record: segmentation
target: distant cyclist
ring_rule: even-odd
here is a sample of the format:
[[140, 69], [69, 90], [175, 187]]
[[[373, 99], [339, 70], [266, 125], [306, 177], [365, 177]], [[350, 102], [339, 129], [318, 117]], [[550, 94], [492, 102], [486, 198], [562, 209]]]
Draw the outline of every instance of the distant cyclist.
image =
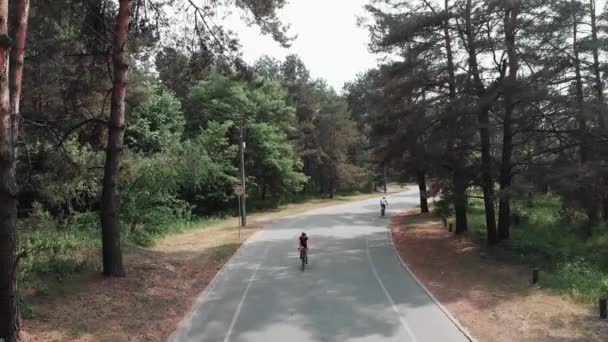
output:
[[386, 198], [384, 197], [383, 197], [380, 202], [381, 210], [381, 216], [385, 216], [385, 212], [387, 205], [388, 207], [388, 202]]
[[301, 236], [299, 238], [299, 248], [301, 252], [302, 253], [306, 253], [305, 256], [305, 261], [306, 265], [308, 262], [307, 258], [308, 244], [308, 238], [305, 232], [302, 232]]

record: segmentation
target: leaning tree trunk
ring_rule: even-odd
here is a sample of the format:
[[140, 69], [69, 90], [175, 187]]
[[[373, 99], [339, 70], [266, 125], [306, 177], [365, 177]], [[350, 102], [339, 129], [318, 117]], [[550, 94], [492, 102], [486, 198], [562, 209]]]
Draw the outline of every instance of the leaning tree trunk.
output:
[[479, 132], [481, 144], [481, 183], [484, 195], [484, 201], [486, 222], [487, 240], [489, 245], [495, 245], [498, 241], [494, 204], [494, 195], [492, 175], [491, 154], [490, 132], [489, 113], [490, 109], [487, 104], [482, 103], [486, 94], [486, 90], [481, 79], [477, 58], [477, 53], [472, 20], [472, 0], [467, 0], [465, 9], [466, 41], [466, 45], [468, 48], [468, 61], [471, 75], [472, 74], [479, 101], [478, 116]]
[[520, 2], [514, 2], [510, 0], [505, 0], [505, 7], [504, 30], [509, 69], [509, 73], [506, 84], [505, 95], [505, 114], [503, 120], [503, 135], [502, 158], [499, 181], [501, 190], [499, 204], [498, 229], [498, 238], [501, 240], [506, 240], [510, 238], [511, 219], [510, 194], [510, 190], [512, 179], [513, 128], [514, 94], [517, 88], [516, 83], [519, 64], [515, 43], [517, 20], [519, 10]]
[[128, 28], [131, 15], [132, 0], [119, 0], [119, 11], [112, 44], [113, 52], [113, 62], [114, 74], [112, 96], [112, 102], [109, 126], [108, 144], [106, 150], [101, 209], [102, 235], [103, 275], [119, 277], [125, 276], [122, 258], [120, 235], [120, 197], [119, 190], [121, 155], [123, 150], [125, 125], [125, 102], [127, 79], [128, 61], [126, 51], [126, 45], [128, 34]]

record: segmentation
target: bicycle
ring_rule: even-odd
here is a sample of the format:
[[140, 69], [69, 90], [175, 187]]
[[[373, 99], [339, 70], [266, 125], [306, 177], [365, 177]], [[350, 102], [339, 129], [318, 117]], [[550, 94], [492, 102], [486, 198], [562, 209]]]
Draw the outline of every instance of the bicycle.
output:
[[308, 262], [308, 257], [307, 252], [309, 251], [305, 248], [299, 248], [300, 250], [301, 269], [303, 271], [305, 268], [305, 266]]

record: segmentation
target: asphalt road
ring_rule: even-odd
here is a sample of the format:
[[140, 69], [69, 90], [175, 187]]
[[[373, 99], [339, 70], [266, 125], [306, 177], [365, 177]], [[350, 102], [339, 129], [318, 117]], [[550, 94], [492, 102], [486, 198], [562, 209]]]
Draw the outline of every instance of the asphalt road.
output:
[[[251, 237], [218, 275], [199, 299], [193, 311], [169, 340], [175, 342], [362, 342], [469, 341], [457, 326], [418, 284], [402, 265], [392, 246], [388, 228], [390, 218], [406, 208], [417, 205], [418, 191], [411, 191], [388, 197], [389, 207], [385, 218], [379, 217], [379, 199], [323, 208], [275, 224]], [[304, 272], [299, 269], [298, 236], [303, 230], [309, 235], [309, 264]]]

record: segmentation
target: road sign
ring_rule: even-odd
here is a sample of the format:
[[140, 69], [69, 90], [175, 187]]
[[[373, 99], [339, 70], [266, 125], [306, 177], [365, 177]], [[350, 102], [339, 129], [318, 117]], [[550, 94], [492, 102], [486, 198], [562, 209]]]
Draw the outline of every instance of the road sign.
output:
[[242, 185], [238, 184], [240, 185], [235, 185], [234, 188], [234, 193], [239, 196], [243, 195], [244, 194], [244, 190], [242, 186]]

